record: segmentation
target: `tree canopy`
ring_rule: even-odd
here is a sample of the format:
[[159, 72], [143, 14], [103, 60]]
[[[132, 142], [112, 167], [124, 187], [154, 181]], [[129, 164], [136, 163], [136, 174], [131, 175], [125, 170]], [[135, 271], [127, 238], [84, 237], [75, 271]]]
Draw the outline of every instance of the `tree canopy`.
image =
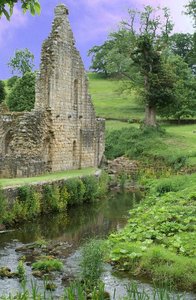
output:
[[[133, 10], [129, 10], [128, 20], [124, 20], [120, 25], [117, 31], [111, 33], [106, 41], [102, 45], [93, 47], [89, 52], [92, 57], [92, 63], [91, 68], [97, 72], [103, 72], [107, 75], [119, 74], [126, 83], [125, 88], [136, 89], [145, 106], [145, 117], [144, 124], [150, 126], [156, 126], [156, 114], [166, 117], [173, 117], [178, 119], [195, 115], [194, 111], [196, 110], [195, 101], [196, 97], [195, 90], [195, 77], [193, 74], [193, 70], [195, 55], [195, 39], [196, 35], [178, 33], [171, 35], [173, 25], [170, 18], [170, 14], [167, 8], [154, 10], [151, 6], [146, 6], [142, 12]], [[192, 70], [188, 67], [192, 67]]]
[[41, 10], [39, 1], [37, 0], [1, 0], [0, 5], [0, 19], [3, 14], [9, 21], [13, 13], [13, 9], [16, 4], [19, 3], [20, 3], [21, 8], [24, 13], [28, 10], [32, 15], [39, 14]]
[[194, 0], [190, 0], [188, 4], [185, 6], [186, 10], [185, 12], [186, 14], [191, 16], [193, 18], [194, 24], [193, 26], [196, 27], [196, 1]]
[[35, 97], [35, 73], [29, 72], [27, 72], [22, 78], [18, 78], [11, 90], [8, 96], [7, 102], [8, 106], [11, 111], [29, 111], [34, 107]]
[[[142, 12], [131, 10], [128, 11], [129, 15], [128, 21], [123, 21], [117, 31], [110, 34], [108, 39], [108, 43], [104, 43], [104, 45], [108, 44], [112, 46], [107, 53], [105, 60], [107, 62], [106, 67], [110, 74], [115, 73], [119, 74], [131, 82], [131, 84], [136, 86], [145, 103], [146, 112], [145, 117], [145, 124], [151, 126], [156, 126], [156, 111], [161, 107], [166, 106], [174, 100], [173, 94], [174, 84], [174, 80], [172, 72], [168, 72], [165, 66], [163, 56], [164, 51], [167, 47], [168, 43], [169, 35], [173, 27], [168, 9], [158, 10], [158, 11], [147, 5]], [[91, 54], [95, 54], [96, 48], [90, 50]], [[94, 57], [93, 63], [95, 60], [95, 55]]]
[[16, 73], [22, 76], [24, 76], [24, 74], [28, 72], [32, 72], [34, 65], [33, 60], [34, 62], [34, 55], [26, 48], [21, 50], [16, 50], [14, 55], [10, 60], [8, 64], [12, 72], [12, 73]]

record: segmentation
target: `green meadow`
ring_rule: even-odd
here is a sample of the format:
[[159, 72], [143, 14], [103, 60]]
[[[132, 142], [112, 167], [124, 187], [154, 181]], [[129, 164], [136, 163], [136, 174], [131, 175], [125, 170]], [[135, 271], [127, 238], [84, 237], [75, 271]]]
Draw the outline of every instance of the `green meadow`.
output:
[[111, 79], [106, 79], [102, 78], [95, 74], [89, 72], [89, 83], [90, 93], [92, 97], [93, 102], [95, 106], [97, 116], [107, 118], [128, 120], [129, 119], [140, 119], [143, 117], [144, 111], [143, 107], [138, 105], [136, 101], [136, 94], [133, 92], [129, 94], [127, 92], [126, 94], [121, 91], [121, 84], [119, 80]]

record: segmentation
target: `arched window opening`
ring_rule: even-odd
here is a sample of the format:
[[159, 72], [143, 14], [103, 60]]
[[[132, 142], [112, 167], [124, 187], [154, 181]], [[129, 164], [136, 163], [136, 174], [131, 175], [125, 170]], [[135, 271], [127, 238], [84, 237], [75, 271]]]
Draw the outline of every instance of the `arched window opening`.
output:
[[13, 138], [13, 134], [11, 130], [9, 131], [8, 131], [5, 137], [5, 154], [8, 154], [9, 152], [10, 147], [8, 146], [10, 146], [10, 142], [11, 142]]
[[77, 164], [77, 145], [75, 139], [73, 142], [73, 149], [72, 150], [73, 156], [72, 160], [73, 158], [73, 164], [72, 162], [74, 168]]
[[76, 78], [74, 81], [74, 110], [78, 110], [78, 81]]

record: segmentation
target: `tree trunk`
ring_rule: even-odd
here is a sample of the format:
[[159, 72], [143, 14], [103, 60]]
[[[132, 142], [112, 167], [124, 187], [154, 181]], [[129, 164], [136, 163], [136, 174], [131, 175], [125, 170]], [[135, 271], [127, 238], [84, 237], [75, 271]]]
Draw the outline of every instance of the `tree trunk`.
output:
[[157, 126], [156, 121], [156, 108], [154, 107], [152, 107], [148, 105], [146, 105], [145, 112], [145, 117], [144, 124], [147, 126], [152, 126], [156, 127]]

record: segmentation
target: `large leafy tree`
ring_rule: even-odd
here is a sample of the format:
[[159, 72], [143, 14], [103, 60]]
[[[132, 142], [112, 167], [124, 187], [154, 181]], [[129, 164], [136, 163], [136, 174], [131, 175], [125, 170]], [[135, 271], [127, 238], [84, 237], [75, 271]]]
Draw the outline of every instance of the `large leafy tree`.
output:
[[146, 6], [143, 12], [138, 12], [133, 10], [129, 10], [129, 21], [123, 21], [118, 31], [112, 33], [109, 37], [109, 41], [112, 41], [113, 46], [106, 58], [108, 72], [121, 74], [137, 87], [145, 103], [145, 125], [150, 126], [156, 126], [156, 118], [157, 110], [168, 105], [174, 101], [173, 93], [174, 85], [174, 80], [172, 72], [168, 72], [164, 62], [163, 56], [164, 50], [167, 48], [169, 36], [173, 26], [170, 20], [169, 12], [166, 8], [161, 11], [162, 15], [159, 15], [151, 6]]
[[21, 8], [25, 13], [28, 9], [32, 15], [39, 14], [40, 14], [40, 4], [38, 0], [1, 0], [0, 3], [0, 19], [2, 15], [5, 15], [8, 20], [10, 20], [11, 14], [12, 16], [14, 6], [18, 3], [20, 3]]
[[104, 42], [103, 45], [97, 46], [95, 46], [89, 50], [88, 55], [91, 56], [92, 56], [92, 63], [90, 69], [98, 73], [104, 74], [107, 78], [110, 75], [107, 68], [107, 56], [112, 49], [114, 45], [113, 41], [112, 40], [108, 40]]
[[167, 104], [169, 105], [159, 110], [159, 115], [170, 118], [171, 117], [180, 121], [181, 118], [194, 117], [196, 116], [196, 85], [195, 76], [190, 68], [183, 58], [177, 55], [170, 53], [166, 60], [166, 66], [167, 70], [173, 74], [172, 77], [175, 78], [174, 89], [175, 98], [175, 102]]
[[186, 10], [185, 14], [186, 13], [188, 15], [189, 15], [193, 18], [194, 24], [193, 26], [196, 27], [196, 1], [194, 0], [190, 0], [188, 4], [185, 6]]
[[25, 73], [25, 75], [21, 78], [17, 79], [9, 94], [7, 102], [8, 106], [11, 111], [29, 111], [34, 107], [35, 97], [35, 73], [29, 72], [30, 73]]
[[15, 51], [15, 55], [11, 58], [8, 64], [8, 65], [12, 71], [12, 73], [16, 73], [22, 76], [24, 76], [24, 74], [28, 72], [32, 72], [34, 65], [33, 60], [34, 62], [34, 55], [26, 48], [23, 50], [17, 50]]
[[193, 62], [195, 57], [194, 48], [194, 35], [187, 33], [176, 33], [172, 35], [170, 39], [170, 48], [174, 54], [178, 55], [184, 59], [189, 65], [192, 65]]

